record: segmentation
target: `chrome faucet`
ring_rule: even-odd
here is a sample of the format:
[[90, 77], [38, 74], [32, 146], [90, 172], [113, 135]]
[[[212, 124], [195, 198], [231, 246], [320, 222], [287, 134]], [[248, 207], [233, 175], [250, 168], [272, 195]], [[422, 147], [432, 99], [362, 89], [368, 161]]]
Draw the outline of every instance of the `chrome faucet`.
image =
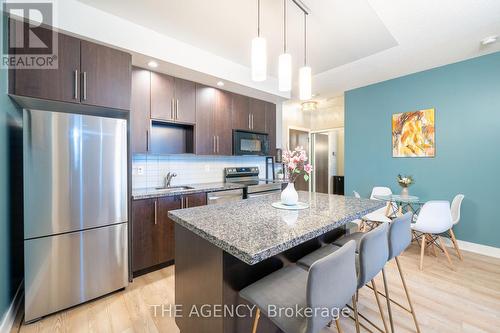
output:
[[168, 172], [168, 173], [165, 177], [164, 182], [165, 180], [165, 188], [169, 188], [171, 186], [171, 182], [172, 178], [177, 176], [177, 174], [175, 173]]

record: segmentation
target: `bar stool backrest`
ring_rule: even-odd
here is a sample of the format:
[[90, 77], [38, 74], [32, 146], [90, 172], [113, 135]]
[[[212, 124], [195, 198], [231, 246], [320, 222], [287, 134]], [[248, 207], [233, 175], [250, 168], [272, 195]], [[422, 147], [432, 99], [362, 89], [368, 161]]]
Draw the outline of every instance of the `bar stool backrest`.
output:
[[363, 236], [360, 241], [359, 258], [358, 289], [362, 287], [376, 276], [384, 267], [388, 259], [389, 254], [388, 243], [388, 231], [389, 223], [383, 223]]
[[399, 255], [410, 245], [412, 239], [411, 236], [411, 223], [413, 215], [411, 212], [407, 212], [407, 213], [393, 220], [390, 224], [388, 234], [389, 256], [388, 261]]
[[[356, 291], [356, 277], [355, 256], [356, 242], [351, 240], [339, 249], [327, 256], [317, 261], [310, 267], [307, 284], [307, 306], [313, 309], [320, 309], [326, 308], [341, 311], [344, 306], [349, 302]], [[333, 318], [321, 315], [322, 310], [319, 310], [317, 316], [308, 317], [306, 333], [317, 333], [327, 325]]]

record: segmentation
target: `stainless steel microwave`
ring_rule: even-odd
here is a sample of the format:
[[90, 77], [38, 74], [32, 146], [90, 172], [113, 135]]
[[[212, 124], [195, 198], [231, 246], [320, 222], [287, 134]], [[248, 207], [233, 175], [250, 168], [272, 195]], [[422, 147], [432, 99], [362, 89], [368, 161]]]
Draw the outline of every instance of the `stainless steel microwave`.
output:
[[268, 134], [245, 131], [239, 130], [233, 130], [233, 155], [256, 155], [267, 156], [269, 153], [269, 143]]

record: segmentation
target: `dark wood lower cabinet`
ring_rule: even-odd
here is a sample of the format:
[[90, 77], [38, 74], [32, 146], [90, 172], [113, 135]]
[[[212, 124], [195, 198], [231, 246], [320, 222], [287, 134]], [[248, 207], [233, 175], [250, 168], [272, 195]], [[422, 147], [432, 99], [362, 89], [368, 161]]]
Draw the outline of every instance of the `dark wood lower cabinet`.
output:
[[172, 263], [175, 258], [175, 240], [174, 236], [175, 228], [175, 222], [168, 217], [168, 211], [184, 208], [201, 206], [206, 205], [206, 193], [198, 193], [182, 196], [171, 196], [140, 200], [133, 200], [132, 205], [132, 268], [135, 277], [152, 270], [165, 264]]

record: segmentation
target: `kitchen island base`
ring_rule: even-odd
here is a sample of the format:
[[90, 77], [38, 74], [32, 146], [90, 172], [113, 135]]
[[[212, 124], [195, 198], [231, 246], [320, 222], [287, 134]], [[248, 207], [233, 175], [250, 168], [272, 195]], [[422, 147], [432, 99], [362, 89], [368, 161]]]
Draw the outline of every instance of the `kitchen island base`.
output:
[[[182, 333], [222, 333], [251, 332], [254, 312], [249, 311], [254, 308], [237, 295], [240, 290], [286, 265], [293, 265], [295, 261], [319, 248], [322, 242], [330, 242], [345, 234], [345, 226], [340, 227], [318, 237], [303, 243], [284, 252], [253, 265], [249, 265], [178, 224], [175, 224], [175, 251], [176, 255], [175, 270], [175, 304], [182, 307], [182, 316], [176, 317], [176, 323]], [[223, 315], [223, 309], [234, 309], [241, 304], [247, 304], [250, 308], [240, 306], [239, 311], [245, 317], [231, 316], [213, 316], [203, 317], [202, 309], [205, 314], [212, 312], [219, 306]], [[259, 323], [258, 332], [275, 333], [283, 332], [263, 315]]]

